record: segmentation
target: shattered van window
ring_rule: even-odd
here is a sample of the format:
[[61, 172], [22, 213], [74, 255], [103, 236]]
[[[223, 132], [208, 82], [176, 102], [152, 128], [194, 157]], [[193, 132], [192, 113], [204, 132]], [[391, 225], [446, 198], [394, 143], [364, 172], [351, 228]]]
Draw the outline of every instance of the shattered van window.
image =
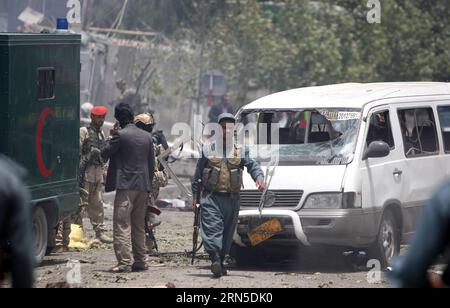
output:
[[[313, 109], [276, 111], [266, 110], [262, 112], [245, 112], [239, 115], [239, 120], [243, 125], [254, 124], [258, 127], [257, 137], [252, 140], [247, 140], [250, 147], [254, 149], [254, 154], [269, 144], [277, 146], [281, 162], [294, 162], [298, 164], [313, 165], [317, 164], [324, 165], [336, 165], [347, 164], [352, 161], [357, 139], [358, 130], [361, 119], [361, 110], [357, 109], [337, 108], [325, 108], [323, 109]], [[263, 140], [259, 137], [262, 129], [271, 131], [272, 127], [278, 127], [278, 140]]]

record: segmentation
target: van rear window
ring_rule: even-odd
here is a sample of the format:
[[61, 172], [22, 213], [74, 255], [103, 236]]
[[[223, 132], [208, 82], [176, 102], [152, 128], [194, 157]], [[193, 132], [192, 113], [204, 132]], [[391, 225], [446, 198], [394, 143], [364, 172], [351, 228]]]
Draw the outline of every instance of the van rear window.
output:
[[39, 68], [38, 71], [37, 81], [38, 93], [38, 100], [49, 100], [54, 99], [55, 95], [55, 69], [53, 68]]
[[444, 107], [439, 107], [438, 110], [440, 121], [441, 128], [444, 142], [444, 146], [445, 150], [446, 153], [450, 153], [450, 106], [442, 106]]

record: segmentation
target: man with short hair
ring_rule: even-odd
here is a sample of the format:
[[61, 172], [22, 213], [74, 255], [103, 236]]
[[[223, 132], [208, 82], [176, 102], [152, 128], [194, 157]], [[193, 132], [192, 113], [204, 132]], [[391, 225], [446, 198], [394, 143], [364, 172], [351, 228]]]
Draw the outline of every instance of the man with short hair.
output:
[[[128, 104], [122, 103], [115, 108], [115, 117], [120, 124], [121, 130], [114, 132], [112, 139], [108, 141], [102, 153], [103, 159], [110, 159], [106, 184], [106, 192], [116, 191], [113, 220], [114, 230], [114, 249], [119, 264], [115, 267], [110, 272], [118, 273], [134, 271], [143, 271], [147, 270], [145, 251], [145, 223], [146, 201], [149, 194], [152, 190], [152, 183], [154, 174], [155, 160], [153, 142], [151, 134], [137, 127], [134, 123], [134, 112]], [[134, 263], [131, 256], [130, 246], [132, 247]]]
[[[218, 142], [223, 142], [223, 153], [216, 155], [205, 152], [198, 162], [192, 187], [194, 196], [199, 188], [197, 183], [201, 178], [204, 189], [201, 200], [201, 233], [205, 249], [211, 260], [211, 270], [215, 279], [227, 274], [223, 261], [230, 251], [237, 223], [240, 205], [240, 193], [242, 186], [242, 170], [246, 167], [256, 184], [258, 190], [263, 191], [265, 187], [264, 174], [257, 162], [250, 158], [249, 152], [236, 143], [234, 136], [235, 117], [231, 114], [226, 113], [219, 116], [218, 121], [223, 133], [223, 140], [214, 140]], [[214, 143], [204, 147], [204, 150], [208, 150], [214, 147]], [[227, 149], [226, 144], [232, 144], [232, 148]]]

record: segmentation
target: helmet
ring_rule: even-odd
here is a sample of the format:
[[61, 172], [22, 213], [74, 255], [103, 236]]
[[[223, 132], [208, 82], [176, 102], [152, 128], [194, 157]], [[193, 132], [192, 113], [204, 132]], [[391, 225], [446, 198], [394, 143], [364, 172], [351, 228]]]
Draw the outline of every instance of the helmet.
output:
[[86, 102], [81, 107], [81, 116], [85, 118], [89, 118], [91, 111], [94, 107], [92, 103]]
[[136, 116], [134, 122], [136, 126], [148, 132], [152, 132], [155, 125], [155, 121], [153, 115], [149, 113], [146, 113]]
[[220, 115], [219, 114], [218, 121], [219, 125], [221, 122], [225, 120], [229, 120], [233, 122], [236, 122], [236, 120], [235, 116], [229, 113], [224, 113]]
[[155, 125], [155, 121], [153, 115], [149, 113], [143, 113], [145, 114], [141, 114], [135, 117], [134, 123], [137, 124], [140, 122], [144, 124], [145, 125]]

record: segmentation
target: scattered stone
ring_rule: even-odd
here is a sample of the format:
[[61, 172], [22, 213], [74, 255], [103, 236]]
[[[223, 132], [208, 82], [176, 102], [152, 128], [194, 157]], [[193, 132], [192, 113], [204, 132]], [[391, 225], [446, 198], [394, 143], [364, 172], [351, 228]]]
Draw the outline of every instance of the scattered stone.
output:
[[46, 286], [47, 289], [66, 289], [71, 288], [70, 284], [69, 284], [66, 282], [58, 282], [56, 283], [48, 283]]
[[121, 276], [117, 276], [114, 281], [116, 283], [125, 283], [129, 280], [126, 278]]

